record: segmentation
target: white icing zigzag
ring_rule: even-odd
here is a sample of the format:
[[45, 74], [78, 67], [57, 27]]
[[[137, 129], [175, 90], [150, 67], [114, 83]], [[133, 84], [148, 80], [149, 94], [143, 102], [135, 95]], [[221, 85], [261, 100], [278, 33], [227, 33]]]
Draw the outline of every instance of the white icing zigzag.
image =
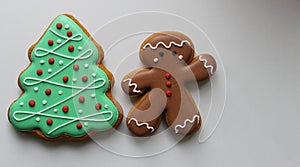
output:
[[[28, 111], [17, 111], [13, 113], [13, 118], [17, 121], [23, 121], [31, 118], [35, 116], [46, 116], [51, 118], [55, 118], [67, 120], [68, 121], [60, 125], [56, 126], [50, 131], [47, 133], [49, 134], [76, 121], [100, 122], [109, 121], [113, 116], [113, 111], [105, 111], [88, 115], [81, 117], [77, 118], [75, 117], [61, 116], [53, 114], [49, 114], [45, 113], [47, 111], [58, 106], [59, 105], [69, 100], [86, 90], [94, 89], [98, 89], [102, 87], [106, 84], [106, 80], [103, 78], [95, 79], [85, 87], [77, 86], [71, 86], [51, 81], [50, 79], [56, 76], [65, 69], [72, 65], [76, 60], [82, 60], [90, 58], [93, 54], [93, 50], [89, 49], [85, 51], [76, 57], [71, 56], [62, 54], [55, 51], [57, 50], [65, 45], [71, 41], [82, 41], [82, 34], [78, 33], [71, 37], [68, 37], [61, 35], [52, 29], [50, 27], [50, 31], [57, 36], [58, 36], [66, 40], [61, 43], [56, 47], [51, 50], [49, 50], [42, 48], [37, 48], [34, 53], [38, 57], [44, 57], [50, 55], [54, 55], [60, 57], [66, 58], [67, 59], [71, 59], [71, 61], [57, 71], [47, 77], [43, 79], [36, 78], [32, 77], [28, 77], [24, 78], [23, 83], [28, 86], [33, 86], [43, 82], [46, 83], [57, 86], [78, 90], [68, 97], [52, 105], [41, 110], [36, 112]], [[94, 118], [100, 115], [105, 115], [109, 113], [109, 118]]]
[[133, 92], [136, 93], [141, 93], [141, 90], [137, 90], [137, 84], [136, 83], [132, 83], [132, 79], [129, 78], [122, 81], [125, 82], [129, 81], [128, 85], [129, 87], [134, 86]]
[[207, 65], [208, 61], [204, 58], [203, 59], [201, 55], [199, 58], [199, 60], [202, 62], [204, 62], [204, 66], [207, 70], [208, 67], [210, 70], [210, 74], [213, 74], [214, 73], [213, 70], [214, 67], [211, 65]]
[[188, 119], [185, 120], [183, 124], [184, 125], [176, 125], [174, 129], [176, 134], [177, 132], [178, 134], [178, 129], [176, 128], [179, 128], [184, 129], [186, 126], [187, 122], [192, 123], [190, 124], [195, 123], [193, 122], [197, 119], [195, 118], [198, 118], [198, 124], [200, 122], [200, 118], [199, 115], [194, 115], [193, 119], [192, 120]]
[[137, 126], [141, 126], [145, 125], [147, 128], [147, 129], [151, 130], [151, 134], [154, 130], [154, 128], [148, 125], [150, 124], [146, 123], [138, 123], [137, 119], [133, 118], [131, 118], [128, 122], [129, 125], [132, 120], [135, 121], [135, 122]]
[[160, 44], [164, 46], [164, 47], [168, 49], [173, 45], [180, 47], [181, 47], [185, 44], [184, 43], [190, 44], [188, 45], [191, 45], [189, 41], [185, 40], [184, 40], [179, 44], [178, 44], [173, 41], [170, 42], [169, 45], [167, 45], [163, 42], [162, 41], [158, 42], [155, 46], [153, 46], [149, 43], [145, 44], [144, 48], [143, 46], [144, 50], [148, 45], [151, 49], [157, 49]]

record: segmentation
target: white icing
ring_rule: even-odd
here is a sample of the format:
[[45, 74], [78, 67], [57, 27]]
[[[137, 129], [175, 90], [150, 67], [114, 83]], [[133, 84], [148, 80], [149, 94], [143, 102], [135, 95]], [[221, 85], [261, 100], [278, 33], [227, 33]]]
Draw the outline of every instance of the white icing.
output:
[[201, 55], [199, 58], [199, 60], [202, 62], [204, 62], [204, 66], [207, 70], [209, 67], [210, 71], [210, 74], [213, 74], [214, 73], [213, 70], [214, 67], [211, 65], [207, 65], [208, 61], [204, 58], [203, 59]]
[[156, 63], [160, 60], [158, 58], [154, 58], [153, 61], [155, 63]]
[[41, 59], [40, 64], [44, 64], [45, 62], [46, 61], [42, 60]]
[[82, 108], [81, 110], [80, 108], [78, 111], [79, 114], [82, 114], [83, 112]]
[[96, 77], [96, 73], [92, 73], [92, 77], [96, 78], [94, 77]]
[[52, 71], [52, 69], [48, 69], [48, 73], [51, 73]]
[[82, 49], [81, 45], [80, 47], [79, 45], [78, 50], [81, 51]]
[[38, 91], [38, 87], [34, 87], [34, 91], [37, 92]]
[[63, 65], [63, 61], [61, 60], [57, 63], [59, 63], [59, 65]]
[[67, 24], [65, 25], [65, 29], [69, 29], [70, 26]]
[[84, 122], [84, 126], [88, 127], [88, 122]]
[[170, 45], [167, 45], [163, 42], [162, 41], [158, 42], [155, 46], [153, 46], [149, 43], [145, 44], [144, 48], [143, 46], [144, 50], [148, 45], [151, 49], [157, 49], [159, 45], [163, 45], [164, 47], [168, 49], [173, 45], [178, 46], [176, 47], [181, 47], [185, 44], [184, 43], [190, 44], [188, 45], [191, 45], [189, 41], [185, 40], [184, 40], [179, 44], [175, 43], [177, 42], [172, 41], [168, 44]]
[[22, 106], [25, 104], [22, 102], [20, 102], [19, 105]]
[[[42, 113], [52, 108], [56, 107], [81, 93], [94, 85], [97, 80], [96, 80], [86, 85], [88, 86], [84, 87], [78, 91], [73, 93], [73, 94], [66, 98], [52, 105], [41, 110], [36, 112], [28, 111], [17, 111], [13, 113], [13, 116], [16, 121], [23, 121], [28, 119], [36, 115], [42, 116], [46, 116], [52, 118], [58, 118], [67, 120], [71, 120], [54, 128], [47, 133], [50, 134], [58, 129], [59, 129], [72, 123], [72, 122], [79, 121], [84, 121], [101, 122], [110, 120], [113, 116], [113, 115], [112, 111], [105, 111], [98, 113], [87, 115], [83, 117], [79, 118], [65, 116], [61, 116], [57, 115]], [[89, 118], [94, 117], [103, 114], [109, 114], [111, 115], [107, 118], [95, 119], [91, 119]], [[103, 82], [102, 84], [98, 86], [99, 88], [105, 85], [105, 80], [103, 79], [102, 78]], [[16, 117], [19, 113], [22, 117], [20, 118]], [[24, 116], [24, 115], [28, 115], [29, 116]]]
[[94, 98], [95, 98], [96, 94], [91, 94], [91, 97]]
[[[93, 50], [91, 49], [86, 50], [77, 57], [66, 55], [56, 52], [56, 50], [64, 46], [67, 42], [72, 41], [78, 41], [82, 40], [82, 34], [77, 34], [71, 37], [67, 37], [59, 34], [52, 29], [50, 27], [50, 31], [61, 38], [65, 39], [65, 41], [60, 44], [56, 47], [51, 50], [49, 50], [42, 48], [37, 48], [34, 52], [36, 57], [42, 57], [46, 56], [50, 54], [64, 58], [73, 60], [71, 61], [60, 69], [51, 75], [43, 79], [31, 77], [28, 77], [24, 78], [23, 83], [28, 86], [36, 85], [42, 82], [48, 83], [55, 86], [60, 86], [66, 88], [78, 89], [82, 89], [84, 87], [76, 86], [72, 86], [64, 84], [57, 82], [50, 81], [49, 79], [55, 76], [78, 60], [82, 60], [87, 59], [93, 55]], [[103, 84], [100, 84], [100, 86], [95, 84], [97, 86], [91, 86], [85, 89], [95, 89], [99, 88]], [[102, 78], [95, 80], [94, 83], [99, 82], [105, 82], [105, 78]]]
[[78, 80], [75, 78], [73, 78], [72, 81], [75, 82]]
[[193, 119], [192, 120], [188, 119], [185, 120], [183, 124], [184, 125], [179, 125], [179, 124], [175, 126], [174, 131], [175, 129], [175, 133], [178, 133], [178, 129], [177, 128], [185, 129], [184, 128], [186, 127], [187, 123], [187, 122], [191, 123], [191, 124], [195, 122], [196, 118], [199, 118], [197, 119], [199, 124], [200, 120], [200, 119], [199, 115], [194, 115]]
[[105, 104], [104, 107], [106, 109], [108, 109], [109, 105], [107, 104]]
[[40, 120], [39, 116], [38, 118], [37, 116], [36, 121], [39, 122]]
[[141, 90], [137, 90], [137, 84], [136, 83], [132, 83], [132, 79], [130, 78], [128, 78], [122, 81], [125, 82], [129, 81], [128, 85], [129, 87], [134, 86], [133, 92], [136, 93], [141, 93]]
[[136, 123], [136, 125], [140, 127], [141, 126], [145, 125], [147, 129], [151, 130], [151, 134], [154, 130], [153, 126], [152, 128], [148, 123], [138, 123], [137, 119], [133, 118], [130, 118], [130, 120], [128, 122], [129, 125], [132, 120]]
[[184, 59], [183, 58], [183, 55], [179, 55], [178, 58], [180, 60]]
[[89, 64], [85, 64], [84, 67], [87, 68], [89, 67]]
[[47, 102], [48, 101], [44, 100], [42, 102], [43, 105], [47, 104]]
[[[31, 77], [24, 78], [23, 83], [28, 86], [38, 85], [43, 82], [55, 86], [59, 86], [65, 88], [69, 88], [73, 90], [73, 93], [69, 96], [65, 98], [58, 102], [43, 108], [38, 111], [15, 111], [12, 116], [17, 121], [23, 121], [31, 118], [35, 116], [44, 116], [50, 118], [54, 118], [68, 120], [64, 123], [59, 125], [52, 124], [52, 128], [54, 128], [47, 133], [50, 134], [59, 129], [72, 123], [76, 121], [97, 122], [105, 122], [111, 120], [113, 117], [113, 112], [109, 110], [95, 113], [81, 117], [60, 116], [62, 115], [44, 113], [52, 109], [58, 107], [62, 104], [73, 98], [84, 91], [89, 90], [94, 90], [102, 87], [106, 84], [106, 80], [103, 78], [96, 79], [91, 82], [87, 85], [83, 87], [77, 86], [71, 86], [63, 84], [56, 82], [50, 81], [50, 79], [56, 76], [65, 69], [72, 65], [75, 61], [80, 60], [84, 60], [90, 58], [93, 54], [93, 49], [88, 49], [76, 57], [69, 55], [62, 54], [55, 51], [62, 47], [70, 41], [76, 42], [82, 40], [83, 36], [82, 34], [78, 33], [71, 37], [68, 37], [60, 34], [51, 28], [48, 30], [60, 38], [64, 39], [63, 43], [60, 39], [57, 39], [58, 46], [50, 50], [42, 48], [36, 48], [34, 52], [36, 57], [44, 57], [50, 54], [61, 58], [68, 59], [72, 60], [57, 71], [47, 77], [43, 79]], [[57, 94], [61, 94], [63, 93], [60, 89]], [[109, 114], [108, 118], [100, 115], [106, 115]], [[38, 91], [37, 86], [33, 90]], [[52, 111], [57, 112], [57, 108]], [[60, 63], [61, 65], [64, 63]]]

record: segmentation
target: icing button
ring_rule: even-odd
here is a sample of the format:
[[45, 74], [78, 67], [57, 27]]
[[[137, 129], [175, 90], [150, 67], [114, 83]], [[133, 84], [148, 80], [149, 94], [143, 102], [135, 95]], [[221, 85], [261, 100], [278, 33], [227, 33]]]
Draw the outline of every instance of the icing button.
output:
[[35, 101], [34, 100], [30, 100], [29, 102], [29, 106], [32, 107], [36, 106], [35, 105]]
[[84, 96], [80, 96], [78, 100], [80, 103], [84, 103], [85, 99]]
[[67, 106], [63, 106], [62, 109], [63, 112], [66, 113], [69, 111], [69, 107]]
[[166, 93], [167, 96], [170, 97], [172, 96], [172, 92], [169, 90], [167, 90]]
[[53, 124], [53, 120], [49, 118], [49, 120], [48, 118], [46, 122], [47, 124], [48, 125], [52, 125]]
[[57, 29], [61, 29], [62, 28], [62, 24], [61, 23], [57, 23], [56, 26]]
[[49, 58], [48, 61], [49, 64], [54, 64], [55, 60], [54, 58]]
[[82, 125], [83, 124], [79, 123], [76, 125], [78, 129], [82, 129]]
[[39, 69], [36, 71], [37, 75], [42, 75], [43, 73], [44, 72], [40, 69]]
[[48, 40], [48, 45], [51, 46], [54, 44], [53, 40]]
[[77, 71], [79, 70], [79, 65], [75, 64], [73, 67], [74, 70]]
[[171, 87], [172, 83], [169, 81], [167, 81], [166, 84], [167, 87]]
[[102, 106], [100, 103], [97, 103], [95, 106], [96, 110], [100, 110]]
[[165, 75], [166, 79], [170, 79], [171, 78], [171, 74], [170, 73], [166, 73]]

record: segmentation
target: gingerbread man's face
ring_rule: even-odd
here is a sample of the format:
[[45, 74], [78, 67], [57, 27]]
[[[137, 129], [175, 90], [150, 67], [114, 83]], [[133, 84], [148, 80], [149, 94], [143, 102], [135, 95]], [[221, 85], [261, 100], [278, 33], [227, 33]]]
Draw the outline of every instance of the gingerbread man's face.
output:
[[164, 70], [167, 70], [171, 68], [183, 66], [189, 63], [193, 59], [194, 55], [194, 51], [192, 42], [189, 38], [182, 34], [174, 34], [155, 33], [146, 39], [141, 46], [140, 51], [140, 59], [143, 64], [149, 67], [168, 68]]

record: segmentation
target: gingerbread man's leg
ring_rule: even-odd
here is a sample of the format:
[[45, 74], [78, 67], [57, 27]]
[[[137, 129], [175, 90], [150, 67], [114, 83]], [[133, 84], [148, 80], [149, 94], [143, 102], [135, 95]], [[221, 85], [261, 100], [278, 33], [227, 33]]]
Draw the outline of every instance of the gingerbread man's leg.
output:
[[174, 99], [177, 102], [172, 102], [173, 99], [167, 103], [167, 107], [166, 116], [165, 115], [166, 122], [170, 129], [172, 131], [177, 134], [188, 135], [195, 133], [200, 127], [202, 122], [200, 114], [196, 105], [193, 99], [189, 93], [185, 90], [182, 90], [181, 96]]
[[130, 111], [128, 114], [127, 121], [127, 125], [129, 130], [133, 133], [138, 136], [147, 136], [152, 134], [159, 127], [164, 109], [165, 109], [167, 101], [167, 99], [164, 92], [157, 88], [153, 89], [139, 100]]

